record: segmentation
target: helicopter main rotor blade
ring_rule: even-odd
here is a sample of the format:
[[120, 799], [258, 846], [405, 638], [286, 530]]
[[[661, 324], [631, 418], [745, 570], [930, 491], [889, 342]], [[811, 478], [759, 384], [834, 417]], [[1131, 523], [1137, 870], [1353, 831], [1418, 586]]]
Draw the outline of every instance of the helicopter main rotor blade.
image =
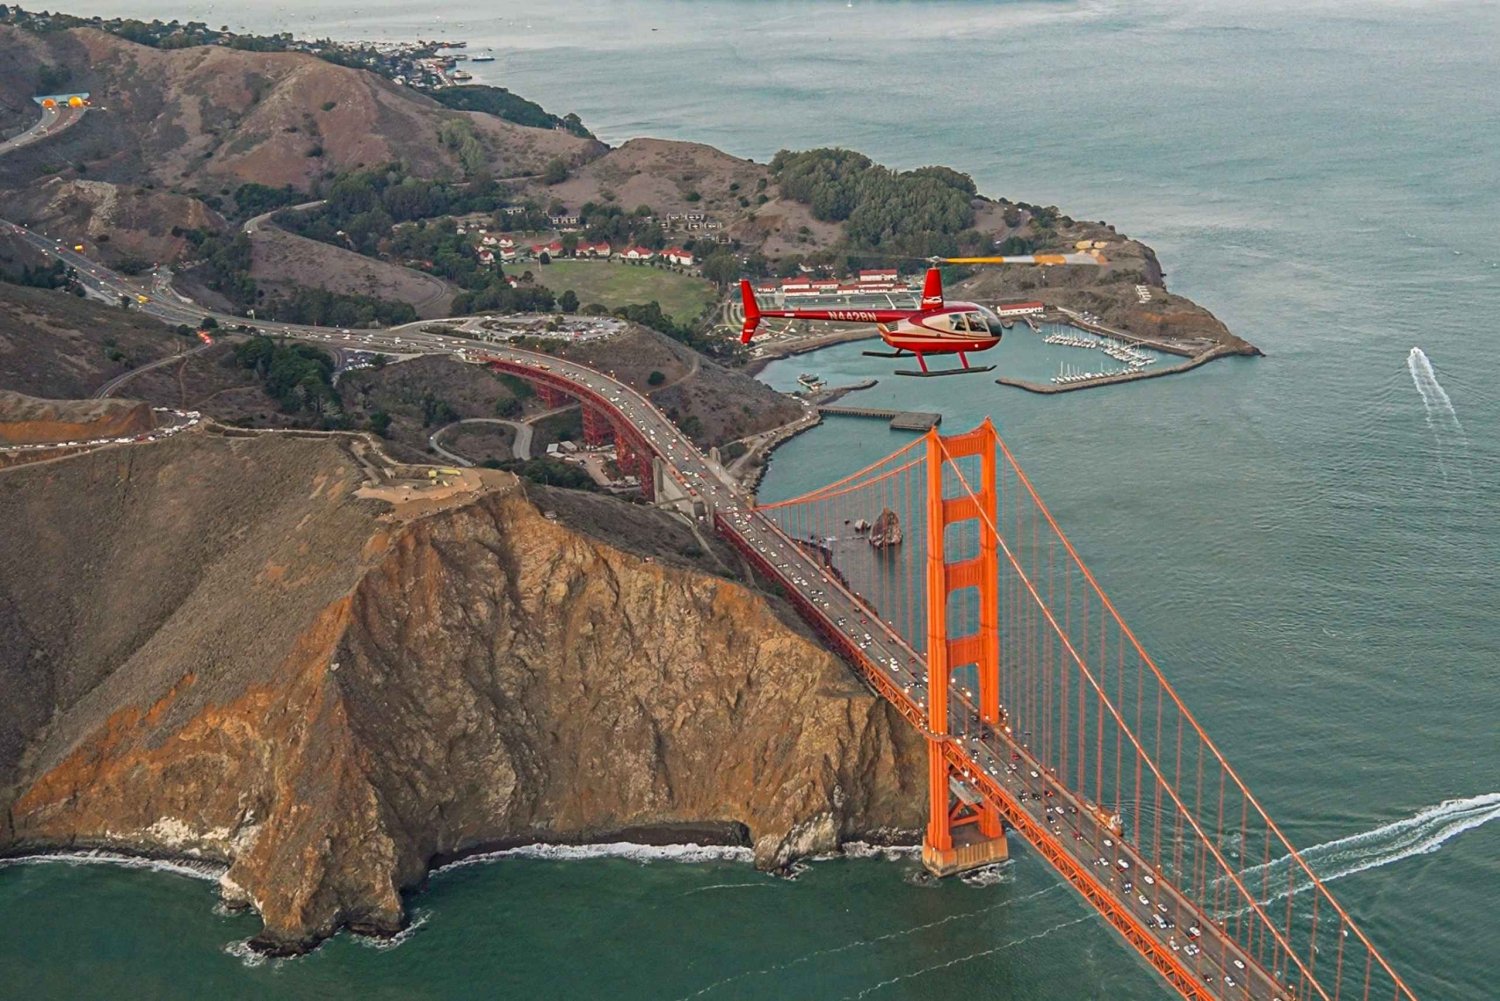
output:
[[1107, 262], [1101, 255], [1095, 252], [1074, 252], [1062, 254], [1042, 254], [1005, 256], [941, 257], [931, 259], [938, 263], [958, 265], [1005, 265], [1012, 264], [1035, 265], [1089, 265], [1098, 266]]

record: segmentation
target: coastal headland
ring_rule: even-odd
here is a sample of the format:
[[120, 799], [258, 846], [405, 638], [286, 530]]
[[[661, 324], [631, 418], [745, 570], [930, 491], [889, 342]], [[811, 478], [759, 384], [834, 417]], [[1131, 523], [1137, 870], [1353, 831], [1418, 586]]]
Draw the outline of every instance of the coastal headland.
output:
[[[921, 821], [921, 742], [729, 554], [668, 513], [576, 490], [551, 459], [427, 476], [433, 430], [463, 419], [522, 417], [535, 427], [534, 449], [584, 437], [578, 411], [476, 367], [428, 357], [396, 331], [481, 342], [504, 331], [533, 349], [588, 362], [651, 398], [697, 445], [767, 448], [817, 421], [800, 403], [754, 382], [721, 302], [732, 279], [851, 273], [937, 254], [1097, 250], [1101, 266], [954, 273], [954, 295], [1086, 311], [1180, 355], [1256, 354], [1201, 306], [1169, 293], [1150, 247], [1055, 208], [988, 197], [946, 166], [896, 172], [848, 150], [783, 151], [764, 164], [691, 143], [640, 138], [611, 149], [581, 125], [495, 88], [457, 86], [432, 44], [379, 52], [228, 35], [207, 28], [35, 15], [10, 6], [0, 23], [0, 139], [30, 128], [38, 83], [90, 92], [97, 106], [53, 135], [0, 157], [0, 215], [24, 225], [0, 238], [0, 270], [31, 289], [0, 284], [0, 388], [56, 401], [92, 395], [129, 376], [131, 398], [218, 418], [187, 433], [0, 471], [0, 515], [19, 532], [0, 565], [0, 681], [20, 696], [0, 729], [0, 854], [98, 849], [210, 860], [224, 867], [224, 896], [261, 914], [263, 950], [297, 952], [342, 927], [389, 935], [404, 923], [402, 896], [439, 860], [522, 841], [578, 842], [650, 831], [739, 842], [769, 869], [854, 838], [908, 837]], [[860, 335], [860, 331], [796, 330], [770, 336], [761, 359]], [[27, 240], [40, 232], [80, 256], [71, 264]], [[133, 281], [130, 294], [102, 294], [104, 267]], [[166, 303], [176, 310], [171, 328], [148, 319]]]

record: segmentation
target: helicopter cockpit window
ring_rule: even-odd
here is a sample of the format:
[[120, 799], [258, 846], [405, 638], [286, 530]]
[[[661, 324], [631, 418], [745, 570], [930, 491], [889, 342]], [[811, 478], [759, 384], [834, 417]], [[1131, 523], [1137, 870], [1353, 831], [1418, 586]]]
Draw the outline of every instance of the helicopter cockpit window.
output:
[[965, 314], [954, 313], [949, 315], [950, 330], [957, 332], [967, 332], [969, 329]]
[[976, 313], [965, 314], [968, 321], [969, 330], [973, 332], [984, 333], [988, 333], [988, 327], [982, 314]]

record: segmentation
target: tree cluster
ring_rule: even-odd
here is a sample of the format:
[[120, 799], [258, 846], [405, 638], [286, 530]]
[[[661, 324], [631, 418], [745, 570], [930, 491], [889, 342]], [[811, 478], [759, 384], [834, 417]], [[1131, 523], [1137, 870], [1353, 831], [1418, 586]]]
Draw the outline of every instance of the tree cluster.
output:
[[592, 134], [584, 126], [576, 114], [570, 114], [560, 117], [547, 112], [542, 106], [515, 94], [504, 88], [481, 85], [467, 85], [437, 89], [431, 94], [439, 103], [456, 110], [487, 113], [519, 125], [548, 129], [562, 129], [584, 138], [592, 138]]
[[390, 326], [413, 322], [417, 319], [416, 311], [410, 304], [363, 295], [337, 293], [321, 288], [298, 286], [288, 293], [272, 295], [264, 300], [259, 308], [260, 315], [283, 322], [324, 326], [347, 327]]
[[783, 196], [808, 205], [815, 219], [843, 223], [846, 239], [852, 248], [898, 255], [924, 256], [980, 249], [984, 240], [974, 229], [976, 188], [970, 176], [939, 165], [895, 172], [854, 151], [827, 148], [796, 152], [781, 150], [769, 166]]
[[279, 343], [265, 336], [254, 336], [234, 346], [234, 360], [240, 367], [251, 370], [259, 377], [267, 393], [276, 400], [287, 413], [312, 413], [321, 415], [338, 407], [340, 399], [333, 385], [334, 361], [327, 353], [310, 345], [291, 343]]

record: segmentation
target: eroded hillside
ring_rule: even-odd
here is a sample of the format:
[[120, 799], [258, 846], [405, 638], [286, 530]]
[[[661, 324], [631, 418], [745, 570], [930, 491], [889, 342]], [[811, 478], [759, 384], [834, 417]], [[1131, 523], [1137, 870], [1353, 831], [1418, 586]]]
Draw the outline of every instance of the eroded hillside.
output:
[[[787, 622], [757, 591], [664, 554], [651, 558], [569, 526], [609, 524], [598, 497], [548, 514], [508, 475], [484, 470], [482, 488], [425, 502], [420, 489], [373, 495], [361, 485], [385, 460], [352, 438], [222, 437], [202, 433], [0, 472], [0, 518], [10, 541], [0, 552], [0, 688], [18, 694], [0, 725], [0, 849], [95, 846], [210, 857], [229, 863], [224, 892], [260, 910], [264, 948], [298, 949], [343, 925], [388, 932], [402, 924], [400, 889], [419, 881], [431, 859], [501, 842], [590, 839], [623, 829], [709, 822], [744, 831], [762, 865], [833, 846], [841, 837], [917, 825], [921, 767], [916, 738], [837, 661]], [[635, 509], [618, 523], [657, 547], [680, 529], [658, 513]]]

